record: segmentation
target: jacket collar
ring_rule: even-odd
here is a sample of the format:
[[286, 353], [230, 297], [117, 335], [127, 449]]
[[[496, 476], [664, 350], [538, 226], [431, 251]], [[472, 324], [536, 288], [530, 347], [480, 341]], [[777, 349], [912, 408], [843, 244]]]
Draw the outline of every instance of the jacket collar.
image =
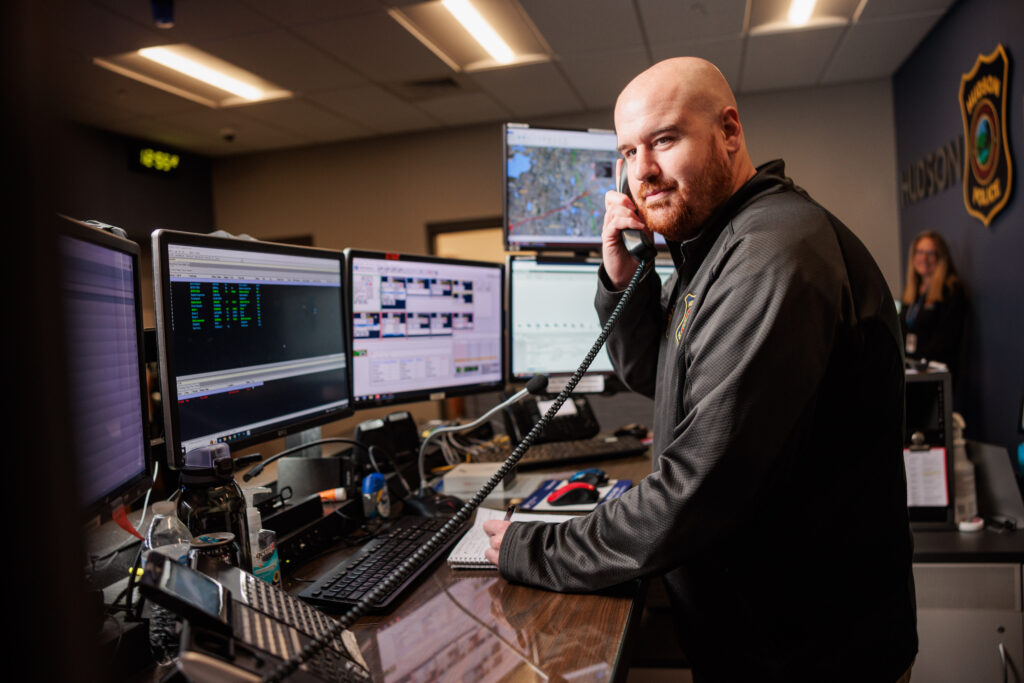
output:
[[682, 242], [666, 241], [675, 266], [681, 271], [686, 263], [693, 269], [702, 261], [722, 231], [735, 215], [754, 199], [764, 193], [777, 189], [782, 186], [793, 187], [793, 181], [785, 176], [785, 164], [783, 160], [777, 159], [757, 167], [757, 172], [728, 199], [716, 209], [700, 228], [696, 236]]

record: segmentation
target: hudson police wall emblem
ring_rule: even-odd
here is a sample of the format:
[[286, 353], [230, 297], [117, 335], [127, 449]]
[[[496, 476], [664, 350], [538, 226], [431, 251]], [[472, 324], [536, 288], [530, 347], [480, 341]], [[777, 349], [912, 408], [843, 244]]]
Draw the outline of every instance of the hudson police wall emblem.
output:
[[971, 71], [962, 77], [959, 93], [964, 129], [964, 163], [963, 182], [965, 207], [969, 214], [976, 217], [987, 227], [1008, 202], [1012, 187], [1012, 165], [1007, 135], [1007, 96], [1009, 69], [1009, 58], [1001, 43], [990, 55], [979, 55]]

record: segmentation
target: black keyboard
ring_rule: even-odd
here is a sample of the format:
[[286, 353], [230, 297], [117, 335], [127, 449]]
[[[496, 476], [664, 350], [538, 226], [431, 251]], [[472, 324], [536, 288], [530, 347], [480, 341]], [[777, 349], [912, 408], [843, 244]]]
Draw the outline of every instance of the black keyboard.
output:
[[[523, 469], [543, 467], [600, 459], [606, 459], [639, 455], [646, 451], [647, 447], [640, 439], [630, 436], [599, 436], [588, 439], [540, 443], [530, 447], [519, 461], [518, 468]], [[472, 456], [475, 462], [503, 462], [511, 452], [511, 448], [506, 451], [488, 452]]]
[[[367, 543], [355, 553], [330, 569], [323, 577], [301, 591], [298, 596], [313, 605], [334, 610], [344, 610], [355, 604], [409, 556], [423, 545], [447, 522], [448, 518], [399, 517], [389, 529]], [[394, 600], [424, 571], [428, 568], [456, 542], [468, 526], [467, 522], [458, 530], [449, 536], [436, 552], [412, 572], [400, 585], [371, 604], [368, 611], [375, 613], [387, 611]]]

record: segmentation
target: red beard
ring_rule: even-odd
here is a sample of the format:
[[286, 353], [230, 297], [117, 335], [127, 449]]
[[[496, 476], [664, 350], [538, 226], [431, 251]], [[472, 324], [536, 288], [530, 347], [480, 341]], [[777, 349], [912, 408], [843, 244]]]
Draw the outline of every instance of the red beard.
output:
[[677, 182], [662, 186], [642, 181], [638, 195], [643, 198], [658, 191], [667, 190], [670, 194], [650, 206], [642, 199], [637, 204], [641, 218], [650, 229], [661, 234], [668, 240], [679, 242], [694, 236], [697, 230], [718, 206], [732, 195], [732, 172], [727, 159], [717, 153], [713, 147], [711, 155], [703, 170], [688, 183], [687, 191], [688, 199], [682, 195]]

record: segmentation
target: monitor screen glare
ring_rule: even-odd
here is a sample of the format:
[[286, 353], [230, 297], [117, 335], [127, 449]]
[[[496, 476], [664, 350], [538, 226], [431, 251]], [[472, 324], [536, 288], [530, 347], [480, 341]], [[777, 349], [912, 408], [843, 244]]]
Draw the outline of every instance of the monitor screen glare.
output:
[[[615, 188], [615, 168], [618, 157], [616, 134], [610, 131], [545, 129], [507, 123], [505, 127], [504, 191], [505, 195], [504, 225], [507, 250], [572, 248], [599, 251], [604, 214], [604, 199], [606, 192]], [[664, 245], [663, 237], [656, 235], [656, 244]]]
[[245, 444], [267, 439], [350, 414], [350, 384], [344, 320], [343, 258], [340, 252], [158, 231], [153, 237], [163, 274], [158, 274], [158, 338], [162, 352], [165, 392], [173, 392], [164, 403], [178, 457], [197, 447], [213, 443]]
[[365, 405], [404, 402], [500, 388], [503, 383], [502, 301], [503, 286], [501, 265], [425, 257], [350, 251], [348, 257], [351, 276], [354, 401]]

